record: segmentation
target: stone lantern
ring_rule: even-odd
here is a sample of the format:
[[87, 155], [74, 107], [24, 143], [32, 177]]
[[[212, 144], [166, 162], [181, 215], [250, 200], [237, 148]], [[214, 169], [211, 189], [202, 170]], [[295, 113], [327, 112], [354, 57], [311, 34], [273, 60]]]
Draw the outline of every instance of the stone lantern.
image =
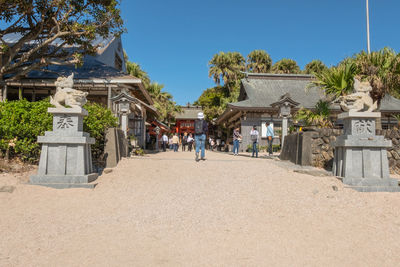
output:
[[271, 106], [275, 108], [279, 108], [279, 117], [282, 117], [282, 147], [283, 145], [285, 136], [288, 134], [288, 120], [291, 116], [291, 109], [299, 105], [299, 103], [292, 100], [289, 93], [285, 93], [287, 94], [281, 96], [280, 100], [276, 102], [271, 104]]
[[135, 98], [128, 94], [127, 90], [122, 90], [119, 94], [115, 96], [110, 99], [115, 105], [116, 112], [120, 118], [120, 124], [123, 131], [126, 138], [128, 134], [128, 116], [130, 112], [130, 106], [131, 102], [136, 104], [138, 102]]

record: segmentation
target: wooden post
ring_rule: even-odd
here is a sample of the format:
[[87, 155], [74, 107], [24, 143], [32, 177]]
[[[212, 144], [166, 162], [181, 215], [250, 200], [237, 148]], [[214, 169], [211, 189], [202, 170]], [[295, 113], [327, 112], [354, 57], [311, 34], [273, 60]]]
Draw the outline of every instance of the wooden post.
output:
[[33, 89], [32, 94], [32, 102], [35, 102], [36, 100], [36, 94], [35, 89]]
[[108, 95], [107, 93], [108, 98], [107, 107], [110, 109], [112, 109], [111, 104], [112, 104], [111, 101], [111, 94], [112, 92], [110, 84], [108, 87], [107, 85], [108, 91]]
[[19, 86], [19, 100], [22, 100], [23, 96], [22, 86]]
[[3, 95], [2, 100], [3, 102], [7, 100], [8, 88], [6, 84], [4, 84], [3, 91]]

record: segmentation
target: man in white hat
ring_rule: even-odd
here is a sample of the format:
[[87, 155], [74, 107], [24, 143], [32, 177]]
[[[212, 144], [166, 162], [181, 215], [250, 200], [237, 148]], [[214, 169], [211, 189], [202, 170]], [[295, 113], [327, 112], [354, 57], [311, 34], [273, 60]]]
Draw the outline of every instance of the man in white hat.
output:
[[196, 153], [196, 157], [195, 159], [198, 163], [199, 159], [199, 154], [201, 148], [201, 160], [205, 160], [205, 147], [206, 137], [208, 130], [208, 125], [206, 121], [204, 120], [204, 116], [203, 112], [199, 112], [198, 114], [198, 118], [195, 122], [195, 135]]

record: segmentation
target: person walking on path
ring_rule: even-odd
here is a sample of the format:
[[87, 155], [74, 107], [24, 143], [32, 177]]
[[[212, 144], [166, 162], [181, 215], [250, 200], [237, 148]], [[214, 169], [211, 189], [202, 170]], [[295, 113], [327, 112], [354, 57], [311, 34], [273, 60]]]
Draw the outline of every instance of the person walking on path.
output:
[[250, 132], [250, 137], [252, 142], [253, 142], [252, 156], [253, 158], [255, 154], [257, 159], [258, 157], [258, 149], [257, 144], [258, 146], [259, 132], [258, 133], [257, 128], [255, 124]]
[[186, 151], [187, 142], [188, 136], [186, 131], [183, 135], [182, 140], [182, 151]]
[[239, 145], [241, 137], [242, 138], [239, 131], [239, 127], [238, 127], [234, 129], [233, 134], [233, 154], [234, 156], [238, 155], [239, 149]]
[[188, 151], [191, 152], [192, 150], [194, 140], [192, 136], [192, 134], [189, 134], [188, 138], [187, 139], [188, 147]]
[[266, 136], [267, 134], [268, 149], [267, 149], [270, 156], [273, 154], [272, 145], [273, 140], [274, 136], [273, 128], [272, 127], [269, 122], [265, 122], [267, 123], [265, 124], [267, 128], [267, 132]]
[[170, 135], [169, 140], [168, 144], [169, 142], [169, 149], [172, 150], [173, 150], [173, 135]]
[[195, 122], [195, 137], [196, 151], [196, 155], [195, 159], [198, 163], [199, 159], [199, 155], [201, 149], [201, 160], [205, 160], [205, 149], [206, 135], [208, 131], [208, 125], [206, 121], [204, 120], [204, 116], [203, 112], [199, 112], [198, 114], [198, 118]]
[[174, 152], [178, 152], [179, 142], [179, 138], [177, 134], [178, 133], [175, 133], [172, 139], [173, 146], [174, 150]]
[[166, 152], [166, 150], [168, 142], [168, 138], [165, 132], [162, 137], [162, 143], [163, 151]]

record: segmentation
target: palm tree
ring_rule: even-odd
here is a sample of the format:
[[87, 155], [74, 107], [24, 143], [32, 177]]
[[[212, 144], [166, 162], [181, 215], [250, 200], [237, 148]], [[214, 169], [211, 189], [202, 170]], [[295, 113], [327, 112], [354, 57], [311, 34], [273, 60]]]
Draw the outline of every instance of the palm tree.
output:
[[293, 74], [300, 73], [300, 68], [297, 64], [297, 62], [291, 59], [287, 59], [285, 58], [277, 62], [273, 65], [272, 70], [274, 73], [289, 74]]
[[334, 67], [325, 70], [320, 73], [315, 73], [316, 80], [312, 81], [310, 85], [314, 85], [318, 86], [323, 90], [324, 90], [326, 95], [331, 96], [336, 99], [340, 96], [345, 95], [352, 92], [353, 88], [354, 78], [357, 73], [357, 69], [356, 65], [350, 62], [346, 62], [345, 64], [339, 65], [338, 67]]
[[167, 123], [169, 127], [171, 123], [175, 118], [176, 113], [181, 111], [181, 109], [178, 105], [177, 106], [175, 101], [173, 101], [173, 97], [169, 92], [163, 91], [164, 85], [156, 82], [152, 82], [147, 88], [148, 91], [152, 98], [154, 102], [154, 105], [160, 114], [160, 120], [166, 123]]
[[236, 52], [227, 52], [229, 53], [220, 52], [219, 54], [215, 54], [209, 63], [210, 67], [209, 72], [209, 77], [212, 77], [215, 83], [219, 85], [222, 81], [227, 86], [230, 91], [231, 89], [231, 83], [235, 81], [241, 77], [240, 71], [244, 70], [245, 59], [240, 53]]
[[247, 69], [249, 72], [258, 73], [266, 73], [270, 72], [272, 65], [272, 61], [270, 56], [266, 51], [262, 50], [254, 50], [248, 55], [247, 60]]
[[304, 73], [305, 72], [307, 74], [311, 74], [320, 73], [327, 69], [326, 65], [320, 60], [312, 60], [312, 61], [308, 63], [305, 67]]
[[137, 78], [141, 79], [144, 86], [146, 89], [150, 84], [150, 79], [148, 75], [145, 71], [141, 69], [140, 65], [136, 63], [128, 61], [126, 61], [126, 68], [128, 73], [133, 76]]
[[353, 57], [358, 69], [358, 73], [362, 79], [366, 79], [370, 82], [373, 89], [370, 94], [372, 98], [379, 103], [386, 93], [398, 94], [400, 90], [400, 56], [391, 49], [389, 48], [384, 48], [384, 49], [372, 52], [369, 54], [363, 51], [357, 54]]

